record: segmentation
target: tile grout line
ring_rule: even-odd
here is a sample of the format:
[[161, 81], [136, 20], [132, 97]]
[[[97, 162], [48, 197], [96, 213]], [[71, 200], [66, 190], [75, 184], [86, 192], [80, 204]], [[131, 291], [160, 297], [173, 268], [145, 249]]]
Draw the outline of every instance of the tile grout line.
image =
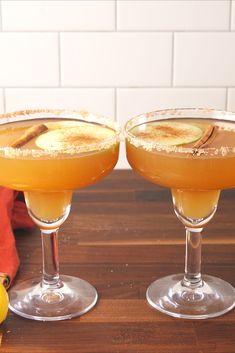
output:
[[[114, 119], [117, 123], [117, 89], [118, 88], [114, 87]], [[115, 24], [114, 29], [115, 27], [115, 32], [117, 32], [117, 0], [115, 0], [115, 4], [114, 9], [115, 13], [114, 14], [115, 17], [114, 18]]]
[[[232, 12], [233, 2], [234, 1], [230, 0], [229, 5], [229, 26], [228, 31], [232, 32]], [[225, 99], [225, 110], [228, 110], [229, 96], [228, 98], [229, 94], [229, 87], [226, 87], [225, 90], [226, 90]]]
[[[203, 86], [177, 86], [171, 87], [170, 85], [166, 85], [158, 86], [160, 85], [152, 86], [145, 86], [147, 85], [139, 86], [132, 86], [134, 85], [126, 86], [119, 85], [117, 86], [105, 85], [100, 86], [93, 85], [85, 86], [64, 85], [60, 87], [57, 85], [54, 86], [0, 86], [0, 89], [6, 88], [7, 89], [22, 90], [29, 89], [33, 90], [38, 89], [59, 89], [57, 88], [66, 89], [72, 89], [70, 90], [82, 89], [86, 90], [93, 89], [104, 89], [102, 90], [109, 89], [130, 89], [135, 90], [146, 89], [155, 90], [153, 89], [169, 90], [174, 89], [178, 90], [187, 89], [191, 89], [200, 90], [209, 89], [214, 90], [225, 89], [229, 86], [222, 85], [216, 86], [211, 85]], [[235, 89], [235, 85], [232, 85], [228, 87], [234, 89]]]
[[[78, 30], [60, 30], [60, 33], [69, 34], [73, 33], [80, 34], [86, 34], [107, 33], [121, 33], [125, 34], [126, 33], [147, 34], [149, 33], [162, 34], [168, 33], [169, 34], [173, 32], [182, 34], [186, 33], [191, 34], [200, 34], [207, 33], [209, 34], [228, 33], [228, 29], [220, 29], [222, 30], [214, 29], [199, 29], [191, 30], [187, 29], [183, 30], [171, 29], [163, 29], [165, 30], [155, 29], [152, 30], [148, 29], [141, 29], [129, 30], [125, 29], [125, 30], [120, 29], [116, 31], [115, 29], [111, 30], [93, 30], [95, 29], [89, 30], [82, 30], [76, 29]], [[17, 33], [21, 34], [30, 33], [38, 33], [43, 34], [54, 33], [58, 33], [58, 30], [20, 30], [17, 29], [13, 30], [4, 30], [4, 33]], [[235, 29], [231, 29], [231, 33], [235, 33]]]
[[171, 61], [171, 87], [174, 87], [174, 63], [175, 57], [174, 53], [175, 49], [175, 34], [173, 31], [172, 36], [172, 46]]
[[6, 112], [6, 92], [4, 87], [3, 90], [3, 94], [2, 92], [3, 98], [3, 110], [5, 114]]
[[61, 36], [59, 31], [58, 33], [58, 83], [60, 89], [61, 87]]
[[117, 115], [117, 88], [115, 88], [114, 91], [114, 119], [117, 123], [118, 122]]
[[2, 14], [2, 1], [0, 1], [0, 31], [2, 32], [3, 31], [3, 27]]
[[232, 6], [233, 8], [232, 4], [232, 0], [230, 0], [230, 5], [229, 9], [230, 13], [229, 14], [229, 30], [231, 33], [232, 29]]
[[[6, 96], [5, 87], [3, 87], [2, 90], [2, 100], [3, 108], [3, 112], [6, 113]], [[2, 12], [2, 1], [0, 1], [0, 31], [3, 32], [3, 27]]]
[[228, 110], [228, 86], [226, 89], [225, 103], [225, 110]]
[[114, 16], [114, 24], [115, 32], [117, 32], [117, 0], [115, 0], [114, 13], [115, 11]]

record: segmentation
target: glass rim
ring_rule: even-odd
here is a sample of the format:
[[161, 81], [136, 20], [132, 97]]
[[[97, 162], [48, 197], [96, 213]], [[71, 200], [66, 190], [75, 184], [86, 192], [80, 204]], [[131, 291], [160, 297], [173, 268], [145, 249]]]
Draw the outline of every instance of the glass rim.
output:
[[190, 153], [196, 156], [206, 155], [210, 155], [214, 152], [214, 155], [226, 155], [229, 153], [235, 153], [235, 147], [227, 147], [223, 146], [219, 147], [213, 147], [199, 148], [182, 146], [171, 146], [157, 143], [157, 142], [144, 141], [141, 138], [137, 137], [131, 133], [132, 128], [136, 127], [145, 123], [158, 120], [164, 120], [181, 118], [186, 119], [208, 119], [224, 121], [229, 123], [234, 123], [234, 132], [235, 130], [235, 112], [210, 108], [169, 108], [165, 109], [162, 109], [140, 114], [133, 117], [126, 122], [124, 126], [124, 135], [127, 140], [132, 144], [137, 147], [141, 147], [146, 150], [151, 151], [156, 150], [154, 151], [160, 152], [160, 151], [180, 153]]
[[58, 156], [61, 155], [70, 154], [75, 155], [79, 153], [93, 153], [99, 150], [107, 149], [107, 148], [120, 141], [121, 130], [117, 122], [110, 119], [102, 115], [83, 110], [61, 109], [30, 109], [28, 110], [23, 110], [0, 114], [0, 126], [13, 122], [22, 121], [26, 121], [36, 119], [48, 119], [52, 118], [73, 119], [83, 122], [97, 123], [99, 125], [108, 127], [114, 131], [113, 135], [103, 139], [102, 141], [94, 143], [88, 143], [82, 146], [73, 145], [71, 144], [68, 149], [59, 150], [41, 150], [32, 148], [24, 149], [6, 146], [0, 147], [0, 156], [11, 157], [43, 157], [54, 155]]

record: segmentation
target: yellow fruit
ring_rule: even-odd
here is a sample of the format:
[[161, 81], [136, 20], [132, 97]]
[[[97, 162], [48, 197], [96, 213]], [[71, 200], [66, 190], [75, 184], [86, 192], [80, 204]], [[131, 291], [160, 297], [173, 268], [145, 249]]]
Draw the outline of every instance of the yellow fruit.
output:
[[0, 285], [0, 324], [5, 320], [8, 312], [8, 305], [9, 301], [7, 292], [5, 288], [1, 282]]

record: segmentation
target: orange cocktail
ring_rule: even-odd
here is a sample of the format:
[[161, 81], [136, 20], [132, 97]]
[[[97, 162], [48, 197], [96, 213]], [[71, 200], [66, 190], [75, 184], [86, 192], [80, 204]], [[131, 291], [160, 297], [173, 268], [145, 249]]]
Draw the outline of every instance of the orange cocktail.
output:
[[[104, 125], [99, 125], [95, 122], [78, 121], [71, 119], [62, 119], [58, 117], [51, 119], [52, 118], [12, 122], [0, 126], [0, 149], [4, 146], [4, 153], [0, 154], [0, 168], [3, 172], [0, 173], [0, 184], [17, 190], [25, 191], [25, 196], [30, 209], [37, 218], [51, 221], [58, 218], [63, 214], [66, 207], [71, 202], [72, 190], [91, 184], [108, 174], [113, 168], [116, 163], [118, 154], [118, 143], [111, 140], [116, 133], [112, 128]], [[11, 143], [24, 134], [29, 128], [41, 124], [45, 124], [49, 128], [47, 132], [31, 140], [25, 144], [19, 149], [11, 149]], [[103, 146], [104, 142], [107, 146]]]
[[69, 214], [73, 190], [92, 184], [110, 173], [117, 162], [119, 147], [119, 131], [111, 121], [86, 112], [58, 111], [28, 111], [3, 116], [0, 122], [0, 185], [19, 190], [24, 191], [26, 202], [30, 216], [40, 228], [42, 233], [43, 255], [43, 280], [34, 288], [28, 289], [26, 283], [12, 292], [11, 310], [22, 316], [39, 320], [60, 320], [80, 315], [90, 309], [95, 303], [97, 299], [97, 294], [94, 288], [85, 281], [68, 276], [59, 276], [56, 243], [58, 228], [62, 224]]
[[[191, 289], [196, 286], [203, 286], [200, 274], [200, 258], [199, 254], [200, 246], [199, 234], [203, 227], [212, 217], [216, 210], [221, 189], [235, 187], [235, 116], [230, 113], [199, 109], [177, 109], [148, 113], [132, 119], [126, 125], [126, 147], [128, 160], [133, 169], [152, 182], [171, 189], [172, 196], [175, 213], [185, 226], [187, 231], [187, 254], [194, 254], [194, 258], [187, 262], [183, 285]], [[223, 313], [222, 309], [211, 308], [206, 312], [205, 300], [200, 308], [194, 305], [184, 311], [180, 302], [175, 302], [168, 297], [168, 304], [164, 307], [163, 302], [152, 293], [152, 286], [147, 295], [149, 302], [155, 307], [171, 315], [179, 317], [201, 318], [219, 315], [218, 312]], [[234, 303], [234, 299], [228, 304], [229, 310]], [[188, 294], [184, 294], [190, 304]], [[193, 249], [197, 248], [197, 254]], [[191, 262], [191, 268], [187, 268]], [[233, 293], [233, 289], [227, 291]]]
[[[129, 131], [135, 140], [132, 144], [131, 140], [127, 140], [127, 145], [128, 159], [132, 167], [147, 179], [157, 184], [171, 188], [174, 199], [177, 206], [186, 217], [196, 218], [202, 218], [207, 216], [213, 209], [218, 201], [220, 189], [230, 188], [235, 186], [235, 156], [234, 152], [235, 146], [235, 123], [217, 120], [177, 118], [167, 120], [167, 126], [166, 122], [159, 120], [141, 124]], [[199, 139], [210, 125], [217, 130], [211, 140], [198, 152], [192, 149], [195, 137], [192, 132], [192, 141], [184, 143], [184, 137], [181, 136], [182, 142], [178, 136], [179, 142], [177, 150], [173, 144], [169, 144], [164, 146], [160, 144], [151, 149], [151, 144], [157, 143], [159, 136], [156, 136], [157, 129], [161, 127], [163, 132], [170, 137], [169, 126], [172, 124], [180, 129], [183, 126], [188, 125], [189, 129], [196, 127], [201, 130], [194, 132], [199, 134]], [[177, 138], [172, 131], [172, 139]]]

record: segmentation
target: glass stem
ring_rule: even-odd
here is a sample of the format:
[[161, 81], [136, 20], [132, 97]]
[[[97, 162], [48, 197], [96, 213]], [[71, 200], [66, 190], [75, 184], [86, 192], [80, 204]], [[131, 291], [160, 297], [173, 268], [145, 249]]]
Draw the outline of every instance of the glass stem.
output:
[[203, 284], [201, 277], [201, 232], [204, 228], [192, 228], [186, 227], [186, 242], [185, 265], [185, 272], [183, 282], [182, 280], [182, 285], [189, 287], [193, 289], [202, 286]]
[[41, 229], [42, 250], [43, 262], [43, 272], [42, 285], [53, 288], [57, 288], [60, 287], [59, 271], [58, 248], [58, 243], [57, 239], [58, 233], [58, 229], [47, 230], [43, 229], [42, 231]]

